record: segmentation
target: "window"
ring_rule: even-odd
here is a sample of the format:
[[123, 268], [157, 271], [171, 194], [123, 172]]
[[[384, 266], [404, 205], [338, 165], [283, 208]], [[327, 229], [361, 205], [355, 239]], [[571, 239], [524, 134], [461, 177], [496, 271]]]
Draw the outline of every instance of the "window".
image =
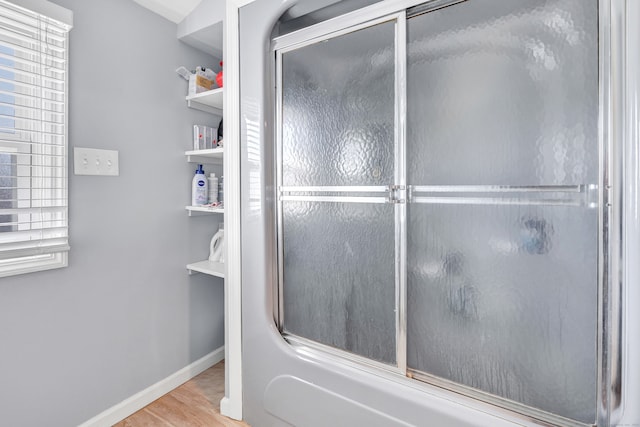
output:
[[67, 136], [67, 78], [69, 25], [38, 13], [0, 0], [0, 277], [67, 266], [68, 241]]

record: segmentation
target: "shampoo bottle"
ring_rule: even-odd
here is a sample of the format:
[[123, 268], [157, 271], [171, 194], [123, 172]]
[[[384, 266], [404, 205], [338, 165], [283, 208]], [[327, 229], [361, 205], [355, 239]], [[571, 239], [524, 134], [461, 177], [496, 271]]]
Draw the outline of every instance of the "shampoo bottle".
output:
[[207, 180], [203, 170], [202, 165], [199, 165], [192, 182], [192, 205], [195, 206], [203, 205], [207, 204], [208, 190]]

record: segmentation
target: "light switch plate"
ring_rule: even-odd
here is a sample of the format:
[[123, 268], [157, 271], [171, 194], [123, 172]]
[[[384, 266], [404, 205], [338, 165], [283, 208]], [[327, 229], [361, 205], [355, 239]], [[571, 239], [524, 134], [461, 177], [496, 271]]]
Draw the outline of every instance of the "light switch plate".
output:
[[107, 150], [86, 148], [74, 147], [74, 175], [94, 175], [119, 176], [118, 150]]

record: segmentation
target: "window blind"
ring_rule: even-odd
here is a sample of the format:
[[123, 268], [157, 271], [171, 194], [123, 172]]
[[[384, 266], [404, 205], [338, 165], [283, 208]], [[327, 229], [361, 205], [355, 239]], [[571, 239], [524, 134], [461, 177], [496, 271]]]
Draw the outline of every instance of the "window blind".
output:
[[68, 251], [67, 98], [68, 34], [71, 26], [8, 2], [0, 0], [0, 267], [14, 262], [23, 264], [26, 260], [50, 257]]

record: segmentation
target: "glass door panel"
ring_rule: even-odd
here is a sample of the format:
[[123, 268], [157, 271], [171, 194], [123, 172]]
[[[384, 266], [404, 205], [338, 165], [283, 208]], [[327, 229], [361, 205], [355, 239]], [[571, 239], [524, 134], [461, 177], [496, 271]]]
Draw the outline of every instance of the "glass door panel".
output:
[[281, 110], [279, 178], [280, 264], [281, 326], [284, 332], [327, 345], [387, 364], [396, 364], [396, 305], [395, 206], [387, 201], [388, 186], [394, 184], [395, 140], [395, 20], [329, 38], [279, 52], [281, 99]]
[[443, 379], [588, 424], [595, 421], [596, 407], [598, 280], [598, 212], [594, 191], [599, 181], [597, 0], [532, 1], [471, 0], [408, 19], [407, 154], [407, 181], [410, 185], [407, 225], [407, 365], [418, 379]]
[[412, 184], [449, 185], [571, 185], [579, 183], [598, 183], [598, 143], [597, 136], [598, 114], [598, 33], [596, 0], [509, 1], [499, 0], [472, 0], [408, 19], [408, 160], [408, 182]]
[[394, 183], [394, 135], [395, 22], [388, 22], [286, 52], [282, 56], [282, 186], [354, 186], [387, 185]]
[[597, 304], [597, 210], [580, 210], [574, 206], [497, 205], [489, 204], [461, 204], [415, 203], [410, 206], [408, 218], [408, 366], [412, 369], [462, 384], [556, 414], [586, 422], [595, 417], [596, 363], [595, 340]]
[[395, 360], [395, 306], [394, 207], [390, 204], [379, 204], [304, 202], [284, 202], [283, 222], [284, 226], [284, 331], [382, 362], [393, 364]]

